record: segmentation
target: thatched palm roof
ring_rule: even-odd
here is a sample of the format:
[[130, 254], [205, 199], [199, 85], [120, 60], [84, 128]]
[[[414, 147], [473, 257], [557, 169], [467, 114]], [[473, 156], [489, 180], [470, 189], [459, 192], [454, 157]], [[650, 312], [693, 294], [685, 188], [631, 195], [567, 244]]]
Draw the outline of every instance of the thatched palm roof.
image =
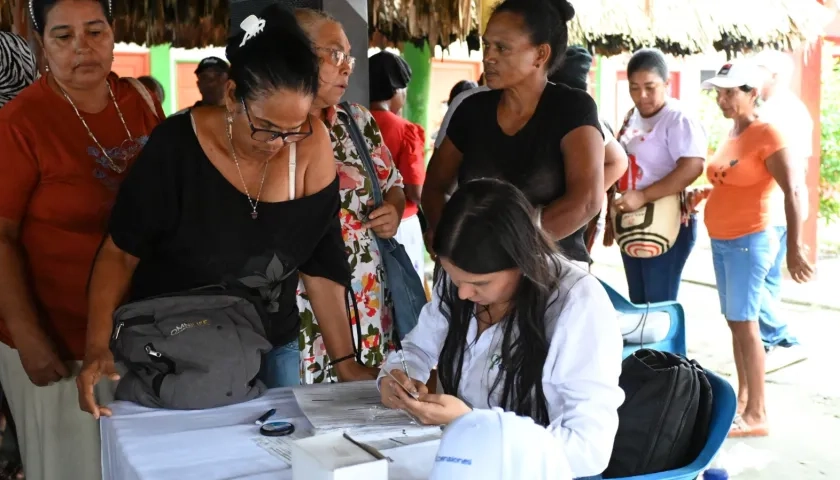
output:
[[[669, 53], [683, 55], [716, 49], [732, 52], [741, 52], [767, 47], [792, 48], [816, 38], [834, 15], [815, 0], [571, 0], [578, 13], [570, 25], [571, 43], [589, 46], [595, 53], [614, 55], [646, 46], [656, 46]], [[224, 44], [229, 21], [229, 4], [227, 0], [114, 0], [117, 40], [142, 44], [170, 43], [175, 46], [188, 48]], [[371, 31], [378, 31], [391, 43], [427, 39], [433, 44], [446, 46], [453, 41], [468, 39], [472, 48], [478, 48], [479, 2], [492, 0], [368, 0]], [[0, 0], [0, 28], [9, 28], [12, 21], [12, 4], [25, 5], [27, 0]]]

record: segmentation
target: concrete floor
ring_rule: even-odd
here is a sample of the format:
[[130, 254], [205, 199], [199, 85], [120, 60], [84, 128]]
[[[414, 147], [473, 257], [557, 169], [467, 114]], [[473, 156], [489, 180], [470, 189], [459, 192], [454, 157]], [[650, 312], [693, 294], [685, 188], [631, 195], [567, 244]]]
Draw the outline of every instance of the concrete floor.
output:
[[[771, 436], [758, 439], [728, 440], [724, 447], [724, 452], [735, 450], [739, 455], [723, 455], [722, 459], [750, 460], [750, 456], [768, 461], [761, 470], [748, 469], [732, 477], [741, 480], [840, 480], [840, 377], [836, 352], [840, 345], [840, 311], [786, 304], [781, 304], [782, 312], [809, 353], [809, 360], [774, 373], [767, 377], [767, 391], [768, 413], [771, 424]], [[687, 332], [689, 355], [706, 368], [725, 374], [734, 371], [729, 330], [720, 314], [717, 293], [712, 287], [683, 282], [679, 298], [687, 314]], [[596, 263], [592, 272], [621, 292], [626, 294], [626, 283], [622, 270], [614, 265]], [[730, 471], [738, 467], [727, 462]], [[840, 288], [835, 295], [840, 297]]]

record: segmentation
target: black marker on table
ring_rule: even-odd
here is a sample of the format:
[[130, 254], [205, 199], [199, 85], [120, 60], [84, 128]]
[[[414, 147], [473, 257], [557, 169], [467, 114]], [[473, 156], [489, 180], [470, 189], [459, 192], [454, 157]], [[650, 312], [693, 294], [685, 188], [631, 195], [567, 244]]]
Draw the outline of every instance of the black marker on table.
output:
[[262, 425], [270, 418], [276, 413], [276, 409], [271, 409], [257, 419], [255, 423], [257, 425]]

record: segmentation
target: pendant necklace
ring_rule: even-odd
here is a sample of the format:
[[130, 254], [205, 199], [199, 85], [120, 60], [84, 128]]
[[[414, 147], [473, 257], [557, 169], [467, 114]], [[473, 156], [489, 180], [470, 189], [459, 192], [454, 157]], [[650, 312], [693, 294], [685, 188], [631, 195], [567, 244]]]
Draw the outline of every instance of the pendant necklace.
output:
[[232, 156], [234, 161], [248, 201], [252, 208], [251, 218], [255, 220], [258, 218], [257, 206], [258, 206], [266, 175], [268, 163], [268, 159], [267, 158], [264, 164], [260, 185], [255, 199], [252, 199], [242, 173], [239, 161], [235, 151], [232, 135], [232, 117], [230, 113], [227, 113], [226, 117], [227, 125], [227, 134]]
[[100, 150], [107, 161], [110, 169], [117, 173], [123, 173], [126, 169], [130, 160], [137, 156], [142, 148], [141, 143], [134, 139], [128, 127], [111, 88], [110, 83], [106, 81], [108, 92], [128, 137], [115, 151], [109, 154], [96, 137], [72, 100], [60, 85], [56, 84], [64, 97], [71, 106], [87, 132], [89, 136]]

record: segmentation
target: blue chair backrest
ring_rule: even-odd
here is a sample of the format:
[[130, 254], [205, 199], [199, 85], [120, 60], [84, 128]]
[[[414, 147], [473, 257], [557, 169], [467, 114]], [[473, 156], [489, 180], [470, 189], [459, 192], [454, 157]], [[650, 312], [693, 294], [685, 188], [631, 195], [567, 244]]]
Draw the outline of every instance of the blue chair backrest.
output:
[[713, 405], [709, 433], [706, 444], [695, 460], [685, 467], [669, 471], [623, 478], [614, 480], [694, 480], [708, 467], [721, 448], [728, 435], [736, 413], [737, 401], [735, 391], [728, 381], [710, 371], [706, 370], [707, 377], [711, 385], [713, 397]]

